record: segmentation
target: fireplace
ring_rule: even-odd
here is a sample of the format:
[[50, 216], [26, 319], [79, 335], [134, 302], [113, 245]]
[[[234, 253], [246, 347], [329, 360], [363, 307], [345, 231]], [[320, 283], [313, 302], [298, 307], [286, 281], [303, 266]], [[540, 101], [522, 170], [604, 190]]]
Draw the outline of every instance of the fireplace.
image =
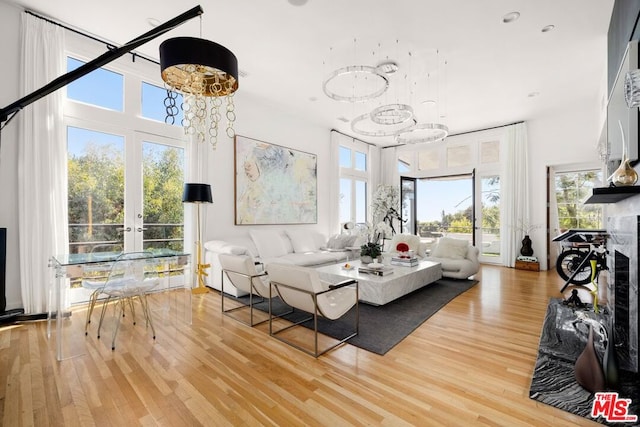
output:
[[639, 248], [638, 233], [640, 216], [623, 216], [609, 217], [607, 229], [610, 235], [608, 242], [609, 253], [607, 262], [609, 267], [609, 279], [607, 293], [607, 306], [612, 316], [615, 346], [620, 368], [633, 372], [639, 372], [639, 350], [638, 333], [639, 327], [638, 304], [638, 260]]

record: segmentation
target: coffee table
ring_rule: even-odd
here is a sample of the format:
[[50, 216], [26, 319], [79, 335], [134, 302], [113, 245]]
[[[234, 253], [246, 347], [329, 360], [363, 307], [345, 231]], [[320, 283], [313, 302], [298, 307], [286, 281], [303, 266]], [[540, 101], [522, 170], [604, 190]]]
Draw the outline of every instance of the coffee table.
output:
[[349, 279], [357, 279], [359, 283], [359, 301], [374, 305], [383, 305], [409, 293], [435, 282], [443, 276], [440, 263], [429, 261], [421, 260], [418, 265], [412, 267], [398, 266], [391, 266], [394, 270], [392, 274], [381, 276], [357, 272], [361, 264], [360, 259], [348, 262], [355, 268], [348, 270], [344, 269], [344, 263], [329, 265], [317, 268], [320, 279], [333, 282]]

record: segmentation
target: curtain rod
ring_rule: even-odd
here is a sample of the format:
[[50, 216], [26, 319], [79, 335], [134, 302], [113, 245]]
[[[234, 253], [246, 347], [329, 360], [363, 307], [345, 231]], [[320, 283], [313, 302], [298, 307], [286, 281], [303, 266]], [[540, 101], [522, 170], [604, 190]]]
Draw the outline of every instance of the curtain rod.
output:
[[[117, 47], [116, 44], [110, 42], [93, 35], [87, 33], [63, 23], [55, 20], [51, 18], [40, 15], [37, 13], [30, 10], [24, 10], [24, 12], [37, 18], [45, 21], [69, 31], [79, 35], [90, 39], [100, 43], [106, 45], [108, 50], [113, 50]], [[135, 62], [136, 57], [141, 58], [149, 62], [159, 65], [159, 62], [156, 60], [134, 51], [129, 52], [132, 57], [132, 61]]]

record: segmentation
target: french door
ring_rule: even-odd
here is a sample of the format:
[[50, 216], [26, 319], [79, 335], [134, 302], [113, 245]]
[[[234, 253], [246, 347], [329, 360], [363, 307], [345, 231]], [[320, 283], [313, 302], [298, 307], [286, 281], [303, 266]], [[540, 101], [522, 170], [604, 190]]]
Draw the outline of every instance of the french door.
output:
[[182, 251], [183, 231], [183, 207], [181, 201], [182, 184], [184, 180], [184, 151], [177, 141], [155, 135], [139, 132], [123, 135], [102, 130], [68, 126], [67, 130], [68, 150], [68, 185], [70, 253], [113, 251], [140, 251], [152, 248], [169, 248]]

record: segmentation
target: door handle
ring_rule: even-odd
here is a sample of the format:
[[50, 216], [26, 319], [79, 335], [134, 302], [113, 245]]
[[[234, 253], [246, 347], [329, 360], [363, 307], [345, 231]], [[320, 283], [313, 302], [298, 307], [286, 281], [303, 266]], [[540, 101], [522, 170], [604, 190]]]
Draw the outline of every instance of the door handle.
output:
[[120, 232], [129, 232], [131, 231], [131, 227], [127, 227], [125, 228], [118, 228], [117, 231]]
[[148, 229], [145, 227], [139, 227], [135, 230], [139, 232], [145, 231]]

